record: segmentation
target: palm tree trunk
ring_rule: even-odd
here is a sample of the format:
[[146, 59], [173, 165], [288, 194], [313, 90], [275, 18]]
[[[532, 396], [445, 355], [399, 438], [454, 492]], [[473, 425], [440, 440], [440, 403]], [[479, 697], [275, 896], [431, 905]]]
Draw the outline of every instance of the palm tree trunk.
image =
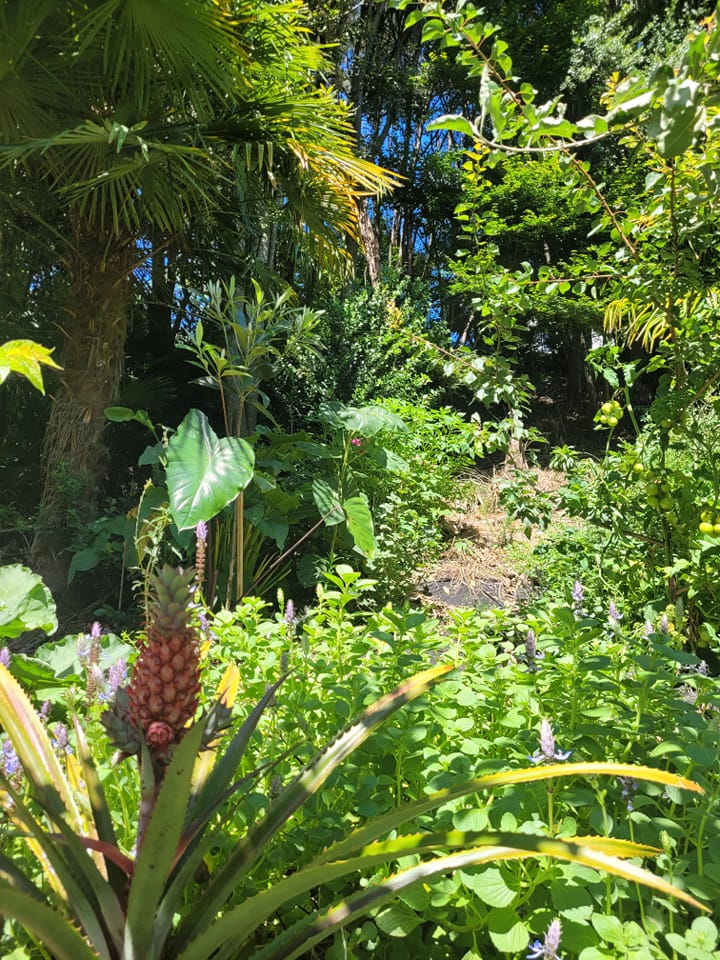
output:
[[130, 244], [77, 229], [66, 261], [69, 277], [69, 287], [65, 310], [64, 341], [59, 358], [62, 368], [59, 387], [54, 396], [42, 450], [43, 489], [33, 552], [33, 563], [51, 589], [63, 590], [70, 558], [64, 551], [77, 525], [86, 523], [95, 516], [108, 466], [104, 435], [106, 424], [104, 409], [115, 402], [123, 372], [132, 283], [131, 272], [136, 253]]

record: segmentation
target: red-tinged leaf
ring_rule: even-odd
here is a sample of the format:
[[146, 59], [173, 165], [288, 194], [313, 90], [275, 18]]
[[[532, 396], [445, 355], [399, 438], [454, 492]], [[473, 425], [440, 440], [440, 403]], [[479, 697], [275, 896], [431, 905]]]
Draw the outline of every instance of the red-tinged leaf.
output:
[[28, 697], [6, 668], [0, 663], [0, 724], [5, 730], [29, 779], [36, 789], [48, 812], [66, 818], [77, 833], [81, 833], [83, 823], [74, 796], [52, 747], [46, 730]]

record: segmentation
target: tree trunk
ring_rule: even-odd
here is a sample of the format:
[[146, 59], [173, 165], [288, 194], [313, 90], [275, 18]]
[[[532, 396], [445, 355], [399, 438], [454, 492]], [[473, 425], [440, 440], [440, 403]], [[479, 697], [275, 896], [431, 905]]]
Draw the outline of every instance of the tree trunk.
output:
[[360, 197], [355, 200], [358, 211], [358, 224], [363, 243], [368, 272], [369, 281], [373, 288], [377, 287], [379, 282], [381, 269], [380, 248], [379, 240], [374, 226], [370, 217], [367, 198]]
[[108, 244], [106, 236], [76, 230], [66, 262], [70, 280], [65, 312], [64, 341], [59, 358], [62, 367], [59, 389], [55, 392], [42, 450], [42, 471], [43, 487], [33, 552], [33, 565], [53, 591], [65, 588], [69, 558], [66, 549], [77, 527], [86, 523], [96, 515], [103, 481], [109, 466], [103, 437], [106, 425], [104, 410], [115, 402], [123, 372], [132, 283], [131, 272], [137, 253], [130, 244], [115, 240]]

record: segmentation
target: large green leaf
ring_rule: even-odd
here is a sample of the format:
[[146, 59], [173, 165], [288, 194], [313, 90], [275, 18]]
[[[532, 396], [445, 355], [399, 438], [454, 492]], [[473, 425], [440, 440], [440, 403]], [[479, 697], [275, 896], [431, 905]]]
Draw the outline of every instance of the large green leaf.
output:
[[312, 495], [317, 508], [327, 526], [332, 526], [343, 522], [345, 518], [342, 504], [339, 498], [337, 490], [324, 479], [317, 477], [312, 480]]
[[370, 405], [358, 408], [346, 406], [336, 400], [320, 405], [319, 416], [322, 421], [332, 426], [367, 437], [372, 436], [382, 431], [396, 432], [408, 429], [404, 420], [398, 415], [378, 405]]
[[211, 519], [236, 497], [250, 482], [254, 465], [254, 452], [246, 441], [235, 437], [217, 438], [204, 413], [194, 409], [189, 412], [168, 444], [167, 453], [167, 482], [173, 519], [180, 530], [192, 528], [199, 522]]
[[58, 628], [54, 602], [49, 590], [43, 583], [40, 577], [27, 568], [19, 564], [0, 567], [0, 637], [13, 638], [27, 631], [38, 629], [50, 634]]
[[366, 498], [359, 495], [346, 499], [343, 503], [347, 527], [353, 539], [356, 549], [367, 557], [372, 557], [377, 546], [374, 534], [373, 520]]

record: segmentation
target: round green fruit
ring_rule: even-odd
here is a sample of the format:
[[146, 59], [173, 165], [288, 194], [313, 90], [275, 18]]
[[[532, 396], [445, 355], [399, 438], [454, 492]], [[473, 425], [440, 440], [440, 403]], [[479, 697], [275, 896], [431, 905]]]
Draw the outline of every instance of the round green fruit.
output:
[[603, 414], [608, 415], [612, 413], [613, 409], [613, 402], [606, 402], [601, 405], [601, 410]]
[[639, 462], [634, 463], [632, 469], [635, 473], [639, 475], [643, 473], [645, 469], [643, 463]]
[[618, 425], [618, 418], [615, 416], [610, 416], [607, 420], [608, 425], [612, 428], [613, 428]]
[[651, 508], [656, 509], [660, 506], [660, 501], [657, 496], [651, 495], [653, 496], [648, 496], [647, 501], [648, 504]]
[[713, 524], [706, 521], [702, 521], [699, 525], [698, 529], [701, 534], [706, 535], [712, 535], [714, 532], [714, 528]]
[[670, 510], [673, 506], [673, 500], [668, 496], [664, 496], [660, 501], [660, 507], [664, 510]]

